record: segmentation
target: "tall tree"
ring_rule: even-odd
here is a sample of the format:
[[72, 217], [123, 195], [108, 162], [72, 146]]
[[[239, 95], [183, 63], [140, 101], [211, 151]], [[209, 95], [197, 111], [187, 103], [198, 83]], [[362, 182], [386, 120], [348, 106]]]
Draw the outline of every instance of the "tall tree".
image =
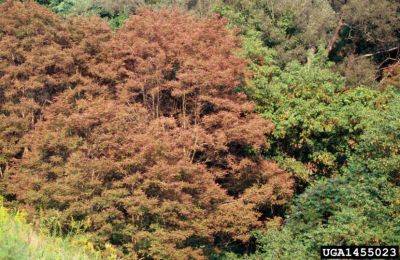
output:
[[[43, 112], [41, 119], [20, 144], [27, 148], [21, 159], [12, 169], [12, 177], [7, 186], [8, 194], [14, 195], [19, 202], [43, 211], [45, 216], [57, 218], [65, 229], [69, 230], [71, 219], [90, 221], [89, 231], [98, 245], [109, 242], [119, 247], [122, 252], [131, 256], [163, 258], [180, 258], [187, 256], [202, 258], [222, 248], [237, 248], [244, 251], [249, 244], [250, 230], [265, 225], [265, 218], [275, 214], [277, 208], [284, 208], [292, 193], [292, 177], [274, 163], [263, 158], [262, 151], [266, 148], [265, 139], [272, 131], [274, 125], [255, 114], [254, 107], [237, 88], [243, 83], [246, 73], [244, 61], [236, 56], [240, 43], [235, 34], [225, 28], [226, 24], [222, 19], [201, 19], [176, 11], [144, 11], [131, 18], [110, 40], [106, 41], [100, 54], [88, 59], [84, 70], [80, 73], [82, 80], [73, 87], [64, 89]], [[79, 52], [92, 51], [85, 43], [77, 46]], [[90, 43], [96, 35], [86, 37]]]

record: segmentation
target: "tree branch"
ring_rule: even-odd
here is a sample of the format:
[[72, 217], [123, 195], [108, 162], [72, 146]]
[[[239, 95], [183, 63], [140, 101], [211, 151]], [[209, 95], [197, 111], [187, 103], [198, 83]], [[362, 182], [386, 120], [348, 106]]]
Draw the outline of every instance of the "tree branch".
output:
[[400, 51], [400, 46], [396, 46], [398, 47], [393, 47], [388, 49], [379, 51], [374, 53], [371, 53], [359, 56], [359, 57], [356, 58], [358, 59], [368, 57], [374, 56], [378, 54], [383, 53], [389, 52], [399, 49]]

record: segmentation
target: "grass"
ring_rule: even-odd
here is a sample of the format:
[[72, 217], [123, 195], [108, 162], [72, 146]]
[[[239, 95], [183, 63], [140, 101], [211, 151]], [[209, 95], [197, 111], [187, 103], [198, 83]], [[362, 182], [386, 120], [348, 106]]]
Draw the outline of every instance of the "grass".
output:
[[65, 260], [69, 259], [78, 260], [101, 259], [101, 254], [95, 251], [91, 243], [84, 239], [79, 237], [73, 238], [74, 237], [65, 238], [46, 235], [45, 232], [35, 230], [32, 226], [25, 221], [24, 214], [18, 213], [12, 214], [3, 205], [0, 197], [0, 260], [7, 260], [44, 259], [55, 260], [60, 259]]

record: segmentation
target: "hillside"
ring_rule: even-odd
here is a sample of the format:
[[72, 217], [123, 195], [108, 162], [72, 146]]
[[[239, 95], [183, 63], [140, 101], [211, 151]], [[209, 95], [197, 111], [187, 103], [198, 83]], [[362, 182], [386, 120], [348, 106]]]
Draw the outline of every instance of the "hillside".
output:
[[227, 1], [149, 0], [49, 0], [27, 1], [7, 0], [0, 4], [0, 194], [4, 199], [4, 205], [13, 212], [26, 212], [27, 222], [1, 208], [4, 221], [2, 233], [13, 238], [0, 240], [5, 255], [25, 259], [40, 257], [57, 258], [90, 258], [82, 250], [89, 249], [97, 258], [151, 259], [318, 259], [321, 245], [400, 245], [400, 3], [395, 0], [317, 0], [231, 0]]

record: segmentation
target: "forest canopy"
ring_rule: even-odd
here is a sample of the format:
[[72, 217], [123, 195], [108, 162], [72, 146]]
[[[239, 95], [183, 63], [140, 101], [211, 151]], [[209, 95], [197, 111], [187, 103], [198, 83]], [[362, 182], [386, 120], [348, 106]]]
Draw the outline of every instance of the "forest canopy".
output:
[[114, 257], [132, 259], [221, 259], [244, 258], [257, 259], [316, 258], [321, 245], [400, 245], [400, 3], [394, 0], [364, 1], [295, 0], [219, 1], [76, 0], [20, 1], [7, 0], [0, 4], [0, 194], [9, 208], [28, 212], [32, 223], [39, 222], [60, 236], [83, 235], [104, 258], [112, 250]]

